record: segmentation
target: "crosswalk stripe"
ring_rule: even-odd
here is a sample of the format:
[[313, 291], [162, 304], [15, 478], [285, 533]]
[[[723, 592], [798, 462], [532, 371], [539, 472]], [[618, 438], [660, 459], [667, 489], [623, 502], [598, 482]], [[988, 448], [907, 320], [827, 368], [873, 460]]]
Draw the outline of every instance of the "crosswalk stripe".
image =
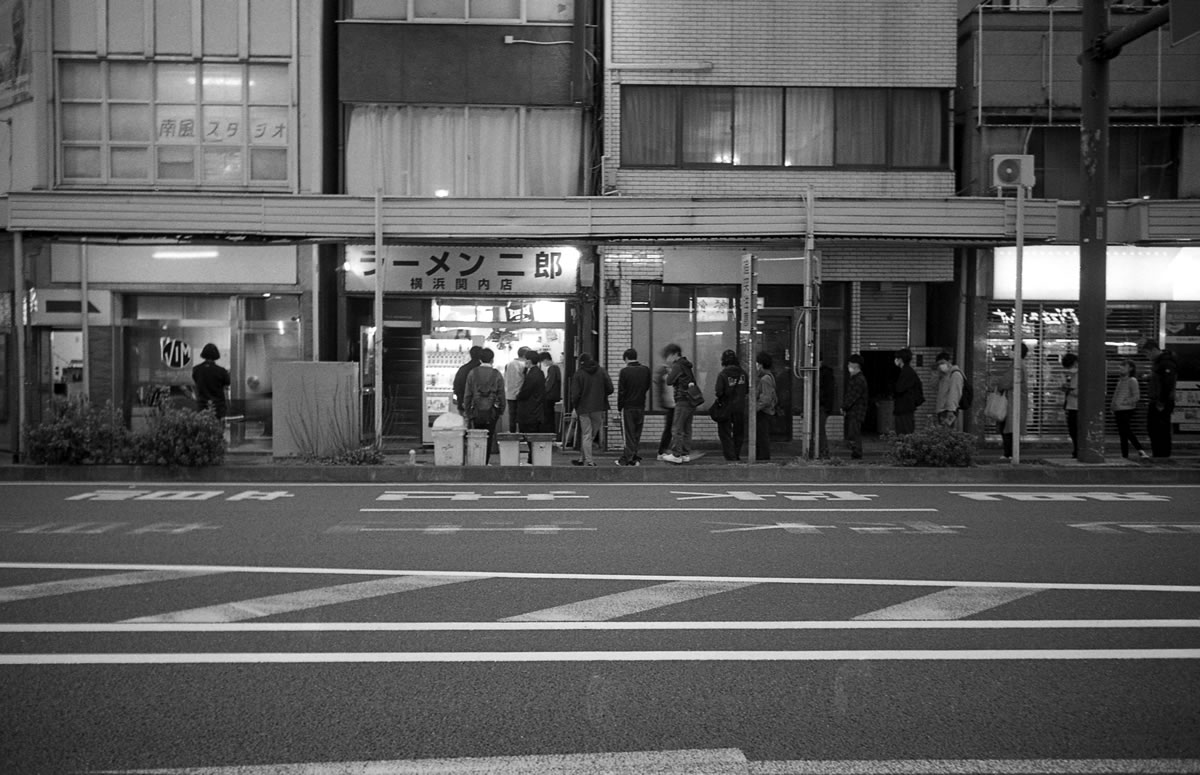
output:
[[45, 582], [0, 588], [0, 603], [28, 600], [82, 592], [203, 576], [222, 572], [214, 570], [172, 570], [163, 569], [131, 572]]
[[125, 620], [126, 623], [215, 623], [234, 622], [406, 592], [475, 580], [469, 577], [453, 576], [401, 576], [325, 587], [256, 598], [218, 605], [177, 611]]
[[855, 620], [948, 620], [964, 618], [1037, 593], [1041, 590], [998, 587], [953, 587], [854, 617]]
[[710, 582], [678, 581], [612, 594], [501, 619], [502, 622], [558, 621], [605, 621], [662, 607], [751, 586], [753, 582]]

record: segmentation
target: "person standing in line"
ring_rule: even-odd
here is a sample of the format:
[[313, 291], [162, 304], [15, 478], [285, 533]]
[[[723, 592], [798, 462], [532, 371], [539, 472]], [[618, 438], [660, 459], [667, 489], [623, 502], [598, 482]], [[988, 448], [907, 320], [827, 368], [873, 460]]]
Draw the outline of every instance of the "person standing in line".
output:
[[908, 347], [895, 352], [894, 363], [901, 371], [894, 386], [893, 393], [894, 400], [893, 405], [894, 430], [897, 435], [912, 434], [915, 430], [915, 411], [924, 401], [923, 386], [920, 378], [911, 365], [913, 355]]
[[936, 418], [941, 425], [952, 428], [956, 425], [965, 382], [965, 376], [959, 367], [953, 364], [949, 352], [942, 351], [935, 357], [936, 367], [939, 372], [939, 378], [936, 404], [935, 409]]
[[523, 377], [522, 385], [516, 397], [518, 428], [520, 433], [542, 433], [545, 396], [545, 374], [536, 366], [538, 354], [529, 348], [525, 355], [528, 364]]
[[775, 378], [772, 371], [774, 358], [767, 352], [759, 352], [756, 358], [756, 391], [755, 404], [756, 440], [755, 457], [757, 461], [765, 461], [770, 459], [770, 426], [778, 408], [778, 401]]
[[826, 458], [830, 457], [827, 428], [827, 420], [834, 413], [835, 395], [835, 377], [833, 369], [827, 364], [822, 362], [819, 369], [818, 378], [818, 414], [820, 427], [819, 432], [819, 458]]
[[514, 434], [517, 430], [517, 396], [520, 391], [525, 372], [528, 366], [526, 355], [529, 348], [522, 346], [518, 350], [517, 355], [505, 366], [504, 377], [506, 388], [506, 404], [508, 420], [508, 431]]
[[849, 444], [851, 459], [858, 460], [863, 458], [862, 437], [862, 425], [866, 417], [868, 405], [868, 387], [866, 379], [862, 372], [863, 360], [860, 355], [854, 354], [849, 357], [847, 367], [849, 377], [845, 386], [842, 405], [844, 420], [844, 435]]
[[[1005, 395], [1007, 408], [1005, 420], [999, 424], [1003, 447], [1003, 457], [1009, 461], [1013, 456], [1015, 427], [1013, 418], [1014, 412], [1014, 394], [1017, 394], [1016, 375], [1017, 362], [1015, 361], [997, 383], [998, 390]], [[1024, 342], [1020, 345], [1020, 359], [1022, 378], [1019, 393], [1021, 406], [1020, 433], [1025, 433], [1031, 409], [1029, 400], [1027, 372], [1024, 363], [1030, 350]]]
[[555, 433], [557, 439], [558, 431], [555, 408], [562, 397], [562, 383], [561, 370], [553, 361], [553, 355], [549, 352], [543, 352], [538, 355], [538, 365], [545, 378], [543, 432]]
[[214, 343], [207, 343], [201, 350], [202, 363], [193, 368], [192, 375], [196, 391], [197, 411], [203, 411], [212, 408], [218, 420], [224, 420], [227, 414], [227, 391], [231, 384], [229, 371], [215, 363], [220, 359], [220, 351]]
[[721, 443], [724, 458], [728, 461], [739, 461], [746, 434], [746, 402], [748, 391], [748, 375], [740, 365], [735, 350], [725, 350], [720, 357], [722, 369], [718, 376], [715, 389], [716, 402], [724, 406], [724, 416], [717, 421], [718, 435]]
[[469, 360], [459, 367], [453, 380], [453, 387], [455, 403], [460, 415], [464, 413], [466, 380], [469, 373], [480, 364], [479, 354], [483, 348], [476, 345], [469, 348]]
[[690, 451], [693, 419], [698, 403], [689, 396], [689, 387], [697, 383], [693, 365], [683, 354], [679, 345], [672, 343], [665, 347], [662, 354], [670, 369], [664, 383], [672, 389], [675, 406], [672, 425], [672, 433], [669, 451], [660, 458], [669, 463], [678, 464], [691, 462]]
[[468, 373], [465, 389], [465, 409], [472, 428], [488, 430], [488, 435], [485, 456], [485, 465], [487, 465], [495, 442], [496, 425], [502, 414], [506, 394], [503, 375], [493, 366], [495, 352], [485, 347], [480, 350], [480, 365]]
[[582, 353], [579, 357], [579, 366], [572, 378], [570, 395], [572, 407], [579, 420], [581, 458], [572, 460], [572, 464], [592, 467], [596, 466], [593, 454], [593, 445], [595, 437], [604, 423], [604, 414], [610, 407], [608, 396], [614, 392], [613, 384], [608, 374], [589, 353]]
[[1111, 408], [1115, 418], [1119, 436], [1122, 458], [1128, 458], [1131, 445], [1137, 451], [1143, 460], [1150, 457], [1143, 448], [1132, 429], [1132, 418], [1140, 397], [1140, 387], [1137, 377], [1136, 365], [1132, 360], [1126, 359], [1121, 362], [1119, 377], [1111, 399]]
[[660, 439], [656, 458], [661, 461], [665, 459], [665, 455], [669, 453], [673, 431], [675, 408], [674, 389], [666, 384], [666, 380], [670, 372], [670, 364], [665, 362], [655, 372], [655, 382], [658, 399], [658, 407], [664, 411], [664, 427]]
[[1143, 344], [1141, 349], [1152, 362], [1148, 380], [1147, 401], [1147, 427], [1151, 448], [1151, 453], [1154, 458], [1170, 458], [1172, 451], [1172, 414], [1175, 406], [1178, 365], [1174, 354], [1170, 351], [1161, 350], [1155, 339], [1147, 339]]
[[639, 363], [637, 349], [629, 348], [623, 354], [624, 366], [618, 375], [617, 399], [618, 409], [621, 413], [623, 437], [623, 449], [621, 457], [615, 461], [618, 466], [638, 466], [642, 459], [638, 452], [644, 424], [646, 397], [650, 389], [652, 376], [648, 367]]
[[1072, 458], [1078, 458], [1078, 357], [1072, 353], [1067, 353], [1061, 357], [1061, 364], [1065, 372], [1064, 378], [1060, 388], [1064, 395], [1063, 407], [1065, 411], [1067, 427], [1072, 446]]

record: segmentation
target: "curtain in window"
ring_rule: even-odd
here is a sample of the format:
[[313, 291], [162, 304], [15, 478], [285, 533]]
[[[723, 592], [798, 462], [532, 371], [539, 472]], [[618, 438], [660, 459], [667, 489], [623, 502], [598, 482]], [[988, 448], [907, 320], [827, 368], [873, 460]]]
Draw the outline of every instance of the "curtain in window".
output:
[[521, 191], [521, 156], [519, 152], [519, 115], [515, 108], [467, 108], [468, 122], [468, 134], [467, 197], [510, 197], [519, 196]]
[[653, 86], [641, 87], [623, 86], [621, 90], [622, 104], [621, 139], [621, 164], [626, 165], [677, 165], [677, 123], [678, 91], [672, 86], [661, 87]]
[[788, 88], [786, 92], [786, 139], [784, 165], [789, 166], [832, 166], [834, 154], [834, 113], [833, 88]]
[[682, 163], [687, 164], [732, 164], [732, 130], [733, 106], [732, 89], [724, 87], [710, 88], [691, 88], [684, 90], [682, 110]]
[[942, 150], [944, 146], [945, 118], [942, 108], [942, 93], [936, 90], [924, 89], [894, 89], [892, 93], [891, 161], [892, 167], [933, 168], [941, 166], [943, 159]]
[[835, 158], [838, 165], [884, 166], [887, 161], [887, 92], [883, 89], [839, 89], [835, 92], [836, 126]]
[[583, 195], [582, 155], [584, 122], [582, 112], [577, 110], [529, 109], [526, 120], [524, 153], [526, 176], [526, 195], [536, 197], [556, 197]]
[[736, 88], [734, 94], [735, 99], [734, 148], [733, 164], [738, 165], [779, 165], [782, 151], [782, 90], [777, 88]]

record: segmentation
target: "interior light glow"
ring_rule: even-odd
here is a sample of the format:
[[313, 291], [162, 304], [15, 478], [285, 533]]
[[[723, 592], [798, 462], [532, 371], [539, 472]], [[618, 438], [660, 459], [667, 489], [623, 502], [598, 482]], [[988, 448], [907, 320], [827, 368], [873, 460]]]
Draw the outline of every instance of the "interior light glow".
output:
[[198, 259], [210, 259], [219, 257], [219, 250], [208, 250], [166, 249], [157, 251], [152, 254], [152, 259], [169, 260]]
[[437, 189], [434, 193], [435, 197], [444, 198], [449, 196], [449, 191], [446, 189]]

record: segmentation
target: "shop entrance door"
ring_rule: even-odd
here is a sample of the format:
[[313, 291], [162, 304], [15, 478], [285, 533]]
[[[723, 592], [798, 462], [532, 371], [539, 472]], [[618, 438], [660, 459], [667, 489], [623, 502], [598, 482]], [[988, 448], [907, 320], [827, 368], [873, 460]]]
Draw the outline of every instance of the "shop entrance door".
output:
[[[398, 321], [385, 323], [383, 338], [383, 445], [420, 446], [422, 438], [423, 363], [422, 334], [419, 322]], [[363, 327], [360, 334], [363, 370], [362, 383], [364, 388], [363, 415], [364, 438], [371, 438], [374, 432], [374, 349], [372, 345], [370, 328]]]
[[771, 440], [776, 441], [792, 441], [793, 396], [797, 398], [795, 402], [797, 411], [804, 395], [795, 389], [800, 384], [793, 376], [792, 336], [797, 313], [793, 310], [765, 309], [759, 311], [757, 317], [758, 326], [753, 352], [748, 355], [746, 368], [756, 368], [755, 358], [759, 352], [769, 353], [773, 359], [772, 372], [776, 380], [778, 411], [771, 424]]

